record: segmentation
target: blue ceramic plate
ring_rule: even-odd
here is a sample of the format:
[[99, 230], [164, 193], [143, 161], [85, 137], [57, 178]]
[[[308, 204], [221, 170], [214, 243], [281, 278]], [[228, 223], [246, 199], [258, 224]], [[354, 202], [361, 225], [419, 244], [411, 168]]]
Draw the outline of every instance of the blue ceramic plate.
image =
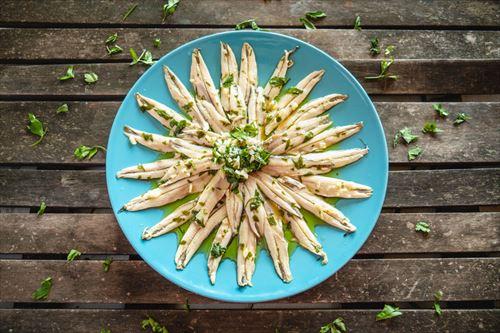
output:
[[[230, 31], [200, 38], [178, 48], [163, 57], [143, 74], [128, 93], [116, 116], [109, 137], [106, 170], [108, 190], [113, 210], [124, 233], [139, 255], [154, 269], [170, 281], [188, 290], [210, 298], [232, 302], [257, 302], [274, 300], [302, 292], [322, 282], [336, 272], [351, 259], [364, 243], [374, 227], [382, 207], [386, 191], [388, 175], [388, 157], [384, 133], [379, 118], [371, 101], [359, 83], [341, 64], [319, 49], [295, 38], [269, 32], [247, 31]], [[326, 225], [318, 225], [315, 231], [329, 258], [329, 264], [323, 265], [311, 254], [298, 247], [291, 256], [292, 283], [284, 284], [275, 273], [269, 254], [263, 250], [258, 257], [252, 287], [239, 288], [236, 279], [236, 264], [230, 260], [224, 260], [219, 267], [216, 284], [211, 286], [207, 272], [207, 255], [201, 251], [196, 254], [185, 270], [179, 271], [175, 268], [174, 257], [177, 246], [177, 237], [173, 232], [148, 241], [141, 240], [141, 234], [144, 228], [153, 225], [164, 217], [165, 209], [152, 209], [136, 212], [117, 212], [123, 204], [151, 188], [150, 183], [128, 179], [116, 179], [115, 173], [125, 167], [152, 161], [158, 158], [158, 154], [138, 145], [132, 146], [123, 133], [124, 124], [138, 129], [164, 134], [166, 130], [151, 117], [140, 111], [133, 96], [137, 92], [159, 101], [179, 111], [175, 102], [170, 96], [163, 78], [162, 65], [169, 65], [188, 88], [191, 53], [194, 48], [200, 48], [215, 83], [219, 82], [220, 72], [220, 41], [228, 42], [239, 60], [242, 44], [249, 41], [256, 54], [260, 86], [265, 85], [285, 49], [300, 48], [293, 56], [294, 64], [287, 74], [291, 79], [287, 86], [294, 85], [313, 70], [323, 69], [327, 72], [309, 97], [316, 98], [331, 93], [342, 93], [350, 96], [347, 101], [333, 108], [329, 113], [335, 125], [345, 125], [363, 121], [365, 126], [361, 132], [339, 144], [340, 149], [365, 146], [360, 139], [370, 147], [370, 153], [359, 161], [339, 170], [339, 178], [354, 181], [371, 186], [374, 191], [371, 199], [342, 199], [336, 205], [358, 229], [345, 237], [343, 232]]]

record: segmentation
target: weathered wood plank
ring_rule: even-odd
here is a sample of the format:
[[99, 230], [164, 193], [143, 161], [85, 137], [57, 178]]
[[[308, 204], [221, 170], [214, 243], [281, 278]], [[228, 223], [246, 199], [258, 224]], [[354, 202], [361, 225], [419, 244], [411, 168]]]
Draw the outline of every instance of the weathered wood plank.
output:
[[[438, 290], [443, 290], [443, 301], [490, 300], [499, 299], [500, 292], [497, 287], [500, 282], [500, 258], [461, 259], [424, 259], [352, 260], [336, 274], [319, 285], [301, 294], [278, 301], [282, 303], [382, 302], [432, 301], [434, 293]], [[38, 287], [41, 280], [51, 275], [53, 281], [53, 286], [47, 303], [57, 302], [104, 303], [184, 303], [187, 297], [191, 304], [208, 303], [216, 302], [180, 289], [159, 275], [141, 261], [114, 261], [108, 273], [103, 271], [101, 261], [74, 261], [69, 264], [64, 261], [38, 260], [0, 260], [0, 279], [3, 285], [0, 302], [32, 302], [31, 293]]]
[[193, 332], [222, 333], [231, 332], [238, 326], [238, 331], [251, 333], [272, 332], [318, 332], [321, 327], [339, 317], [343, 318], [350, 332], [396, 332], [421, 333], [424, 329], [426, 333], [441, 332], [467, 333], [471, 332], [484, 333], [495, 333], [500, 324], [500, 310], [443, 310], [443, 316], [438, 318], [432, 310], [403, 310], [404, 316], [384, 322], [374, 322], [378, 310], [255, 310], [251, 311], [239, 310], [193, 310], [189, 312], [181, 310], [103, 310], [33, 309], [0, 309], [0, 331], [24, 332], [25, 333], [46, 331], [50, 328], [50, 332], [98, 332], [102, 328], [108, 328], [113, 332], [130, 332], [139, 331], [141, 321], [149, 316], [152, 317], [172, 332]]
[[[128, 51], [130, 47], [139, 50], [146, 48], [152, 51], [154, 55], [159, 57], [192, 40], [210, 34], [226, 31], [228, 29], [183, 29], [177, 28], [157, 29], [110, 29], [0, 29], [0, 38], [6, 46], [0, 49], [0, 60], [33, 61], [69, 61], [73, 60], [88, 61], [129, 61], [131, 58]], [[377, 36], [381, 42], [381, 46], [395, 45], [396, 50], [394, 54], [397, 59], [490, 59], [500, 58], [500, 50], [497, 46], [500, 42], [500, 33], [495, 31], [444, 31], [422, 30], [364, 30], [360, 32], [352, 29], [346, 30], [321, 30], [313, 31], [294, 29], [269, 29], [272, 31], [295, 37], [310, 43], [339, 59], [372, 59], [369, 52], [370, 38]], [[118, 44], [126, 51], [112, 56], [108, 55], [104, 43], [107, 37], [114, 33], [119, 33]], [[153, 48], [152, 40], [159, 37], [162, 41], [160, 48]], [[58, 45], [65, 47], [54, 47]]]
[[[90, 161], [77, 161], [73, 156], [74, 149], [81, 144], [106, 146], [108, 138], [108, 133], [120, 103], [116, 102], [68, 102], [70, 112], [66, 114], [56, 114], [55, 111], [62, 102], [0, 102], [0, 142], [9, 144], [0, 145], [0, 161], [5, 164], [35, 163], [102, 164], [105, 159], [105, 154], [99, 153]], [[492, 103], [442, 103], [451, 113], [449, 120], [438, 120], [439, 127], [445, 131], [435, 137], [420, 135], [418, 145], [424, 149], [423, 155], [410, 164], [427, 163], [494, 163], [500, 161], [500, 152], [497, 148], [500, 136], [497, 125], [500, 121], [500, 103]], [[407, 149], [403, 144], [393, 149], [392, 144], [394, 135], [399, 129], [409, 126], [417, 135], [426, 121], [433, 119], [436, 115], [431, 103], [375, 103], [384, 126], [388, 143], [391, 163], [407, 163]], [[26, 117], [29, 112], [34, 113], [50, 130], [42, 143], [34, 148], [28, 146], [36, 139], [26, 131]], [[466, 112], [472, 116], [472, 120], [461, 126], [453, 126], [452, 121], [457, 113]], [[15, 142], [10, 141], [13, 136], [17, 138]]]
[[[417, 253], [493, 252], [500, 251], [500, 243], [497, 236], [500, 232], [500, 213], [449, 213], [405, 214], [383, 213], [380, 218], [377, 225], [370, 237], [359, 253], [364, 254]], [[74, 247], [85, 254], [135, 254], [129, 243], [123, 235], [113, 215], [109, 214], [46, 214], [40, 217], [33, 214], [12, 213], [0, 215], [0, 253], [35, 253], [39, 254], [48, 253], [65, 254]], [[432, 232], [427, 236], [415, 232], [415, 224], [419, 221], [427, 221], [431, 226]], [[47, 239], [55, 239], [57, 242], [47, 242]]]
[[[500, 187], [494, 185], [500, 183], [500, 168], [491, 168], [489, 169], [466, 169], [411, 171], [394, 171], [389, 173], [389, 183], [384, 207], [422, 207], [494, 205], [500, 204]], [[106, 208], [110, 205], [108, 199], [104, 175], [104, 171], [92, 170], [79, 171], [73, 170], [38, 170], [0, 169], [0, 205], [9, 206], [38, 206], [43, 199], [49, 207], [83, 207]]]
[[[500, 60], [412, 60], [406, 59], [396, 60], [390, 71], [398, 76], [398, 81], [366, 81], [364, 77], [380, 73], [380, 60], [376, 59], [368, 60], [351, 60], [339, 59], [343, 64], [362, 84], [368, 93], [380, 94], [500, 94]], [[76, 79], [63, 82], [59, 82], [56, 78], [64, 74], [68, 65], [0, 65], [0, 99], [7, 99], [28, 97], [47, 98], [64, 98], [69, 96], [83, 98], [122, 98], [139, 77], [148, 68], [141, 66], [130, 66], [124, 63], [107, 63], [105, 64], [79, 64], [75, 66]], [[99, 80], [96, 84], [90, 85], [85, 84], [83, 80], [83, 73], [91, 71], [99, 74]], [[453, 72], [453, 79], [449, 76]]]
[[[233, 26], [241, 21], [251, 18], [255, 18], [260, 25], [303, 26], [298, 20], [308, 11], [321, 9], [328, 14], [326, 18], [318, 22], [317, 26], [339, 26], [352, 27], [355, 15], [361, 15], [363, 26], [434, 26], [439, 27], [454, 26], [475, 26], [492, 27], [497, 26], [500, 19], [498, 1], [469, 1], [465, 0], [453, 1], [390, 1], [386, 0], [374, 2], [367, 0], [349, 2], [312, 0], [297, 2], [293, 0], [269, 1], [228, 0], [208, 1], [184, 0], [179, 6], [175, 14], [168, 17], [165, 24], [194, 25], [222, 25]], [[34, 0], [24, 1], [7, 0], [2, 2], [2, 11], [0, 15], [0, 23], [48, 23], [117, 24], [162, 24], [161, 2], [153, 0], [142, 1], [133, 13], [123, 22], [122, 17], [130, 6], [130, 2], [86, 1], [38, 1]]]

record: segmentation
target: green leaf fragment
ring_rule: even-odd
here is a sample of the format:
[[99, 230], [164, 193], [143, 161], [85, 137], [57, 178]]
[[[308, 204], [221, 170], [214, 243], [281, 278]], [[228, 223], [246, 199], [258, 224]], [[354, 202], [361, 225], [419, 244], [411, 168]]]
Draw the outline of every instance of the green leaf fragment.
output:
[[299, 20], [304, 26], [307, 30], [316, 30], [316, 28], [315, 26], [308, 18], [304, 17], [305, 18], [300, 18]]
[[89, 160], [93, 158], [94, 156], [98, 151], [99, 150], [106, 151], [106, 148], [105, 148], [101, 146], [94, 146], [90, 147], [83, 145], [81, 145], [75, 149], [74, 153], [74, 157], [78, 159], [78, 160], [82, 160], [86, 159]]
[[358, 31], [361, 31], [362, 30], [361, 25], [361, 20], [360, 16], [356, 16], [354, 23], [354, 29]]
[[249, 19], [239, 23], [235, 26], [235, 30], [241, 30], [245, 29], [250, 28], [253, 30], [255, 30], [260, 31], [265, 29], [260, 28], [254, 19]]
[[67, 256], [67, 262], [71, 262], [78, 257], [81, 256], [82, 253], [75, 249], [71, 249]]
[[167, 16], [173, 15], [176, 10], [180, 0], [168, 0], [166, 4], [163, 5], [162, 9], [163, 15], [162, 22], [164, 22], [166, 20]]
[[40, 216], [42, 216], [44, 214], [47, 207], [46, 203], [43, 200], [40, 205], [38, 212], [37, 210], [37, 215]]
[[389, 305], [385, 304], [383, 310], [376, 315], [376, 321], [384, 320], [400, 316], [404, 313], [400, 312], [398, 307], [393, 307]]
[[430, 226], [427, 222], [423, 221], [419, 221], [415, 226], [415, 231], [425, 233], [423, 234], [427, 234], [431, 231]]
[[67, 69], [66, 74], [60, 77], [58, 77], [58, 80], [63, 81], [67, 80], [72, 79], [75, 77], [74, 72], [74, 66], [69, 66]]
[[47, 278], [41, 281], [41, 285], [36, 291], [32, 293], [32, 298], [35, 300], [43, 300], [47, 299], [52, 287], [52, 279], [51, 277], [47, 277]]
[[36, 118], [36, 117], [33, 113], [29, 113], [28, 115], [28, 119], [29, 123], [27, 127], [28, 130], [33, 134], [39, 137], [39, 139], [30, 146], [34, 146], [40, 143], [46, 134], [48, 129], [44, 128], [44, 127], [42, 122]]
[[89, 72], [84, 74], [84, 81], [88, 84], [93, 84], [97, 82], [98, 80], [98, 75], [92, 72]]
[[462, 124], [462, 123], [471, 119], [471, 115], [470, 117], [467, 113], [459, 113], [453, 123], [455, 126], [458, 125]]
[[136, 4], [135, 4], [131, 6], [124, 15], [122, 19], [122, 21], [124, 21], [134, 12], [138, 5]]
[[421, 148], [417, 146], [418, 147], [414, 147], [408, 150], [408, 160], [410, 161], [414, 160], [422, 153], [422, 149]]
[[449, 114], [448, 110], [443, 107], [442, 104], [438, 103], [434, 104], [433, 105], [433, 109], [437, 112], [440, 117], [445, 118], [449, 115]]
[[144, 330], [148, 328], [150, 328], [151, 332], [156, 333], [169, 333], [165, 326], [160, 325], [157, 321], [152, 318], [153, 317], [148, 316], [147, 319], [142, 320], [141, 325], [142, 329]]
[[110, 258], [106, 258], [103, 262], [103, 268], [104, 272], [108, 272], [110, 268], [110, 266], [113, 260]]
[[67, 113], [69, 111], [69, 107], [67, 103], [60, 105], [56, 110], [56, 112], [57, 114], [62, 113]]

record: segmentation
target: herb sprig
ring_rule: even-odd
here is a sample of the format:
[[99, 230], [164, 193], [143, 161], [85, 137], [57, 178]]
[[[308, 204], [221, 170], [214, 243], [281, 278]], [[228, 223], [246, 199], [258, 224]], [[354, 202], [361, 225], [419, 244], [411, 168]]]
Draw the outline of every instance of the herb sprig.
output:
[[321, 327], [319, 333], [338, 333], [347, 332], [347, 328], [343, 320], [343, 318], [339, 317], [332, 322], [325, 325]]
[[398, 307], [393, 307], [389, 305], [385, 304], [383, 310], [376, 315], [376, 321], [385, 320], [390, 319], [395, 317], [400, 316], [403, 314], [399, 309]]
[[74, 153], [74, 157], [79, 160], [85, 160], [83, 159], [91, 160], [98, 151], [99, 150], [106, 151], [106, 148], [103, 147], [98, 145], [90, 147], [85, 145], [81, 145], [75, 149]]
[[42, 201], [37, 212], [38, 217], [39, 216], [42, 216], [44, 214], [47, 207], [46, 203], [43, 201]]
[[427, 222], [423, 221], [418, 221], [415, 226], [415, 231], [417, 232], [421, 232], [425, 234], [426, 235], [428, 235], [430, 231], [431, 231], [430, 226]]
[[142, 320], [141, 325], [142, 329], [144, 330], [148, 328], [150, 328], [152, 333], [168, 333], [168, 331], [165, 326], [163, 326], [160, 324], [155, 320], [152, 317], [148, 316], [147, 319]]
[[66, 74], [57, 78], [59, 79], [57, 80], [64, 81], [75, 78], [74, 71], [74, 66], [69, 66], [66, 71]]
[[316, 28], [313, 22], [325, 17], [326, 17], [326, 13], [320, 10], [315, 11], [307, 12], [304, 17], [300, 18], [299, 20], [304, 26], [307, 30], [315, 30]]
[[47, 299], [52, 287], [52, 277], [48, 277], [40, 282], [41, 285], [36, 291], [32, 293], [32, 298], [35, 300], [43, 300]]
[[28, 130], [33, 134], [39, 137], [39, 139], [30, 146], [35, 146], [39, 144], [42, 141], [46, 134], [48, 129], [44, 127], [43, 123], [38, 119], [36, 117], [33, 113], [29, 113], [28, 115], [28, 119], [29, 123], [27, 127]]
[[166, 20], [167, 16], [173, 15], [176, 10], [180, 0], [168, 0], [166, 4], [163, 5], [162, 9], [163, 15], [162, 22], [164, 22]]
[[265, 30], [261, 28], [260, 28], [256, 22], [255, 19], [249, 19], [239, 23], [235, 26], [235, 30], [241, 30], [251, 28], [249, 29], [260, 31]]
[[71, 249], [67, 256], [67, 262], [71, 262], [82, 254], [81, 252], [75, 249]]

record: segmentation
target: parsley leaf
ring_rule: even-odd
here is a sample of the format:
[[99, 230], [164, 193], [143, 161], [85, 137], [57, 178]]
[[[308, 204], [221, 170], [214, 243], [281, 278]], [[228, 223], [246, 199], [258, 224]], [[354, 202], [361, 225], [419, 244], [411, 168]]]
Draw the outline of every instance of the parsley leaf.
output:
[[142, 52], [140, 56], [137, 56], [137, 55], [136, 51], [132, 48], [130, 48], [129, 51], [132, 58], [132, 62], [130, 64], [131, 66], [136, 64], [140, 62], [147, 65], [151, 65], [155, 62], [153, 59], [152, 53], [150, 51], [144, 50]]
[[238, 140], [243, 140], [249, 137], [255, 137], [258, 133], [258, 129], [255, 125], [254, 123], [251, 123], [247, 124], [243, 127], [237, 127], [230, 131], [230, 136]]
[[308, 19], [315, 20], [317, 20], [323, 18], [327, 16], [326, 13], [320, 10], [316, 10], [318, 11], [307, 12], [305, 15]]
[[257, 31], [265, 30], [258, 26], [255, 20], [256, 19], [249, 19], [239, 23], [235, 26], [235, 30], [240, 30], [250, 28], [253, 30], [259, 30]]
[[28, 130], [33, 134], [39, 137], [39, 139], [30, 146], [34, 146], [40, 143], [46, 134], [48, 129], [44, 128], [44, 127], [42, 122], [36, 118], [36, 117], [33, 113], [29, 113], [28, 116], [29, 125], [27, 127]]
[[138, 5], [136, 4], [135, 4], [131, 6], [124, 15], [122, 21], [125, 21], [132, 13], [136, 9]]
[[214, 243], [211, 249], [211, 253], [210, 251], [212, 257], [217, 258], [223, 255], [227, 249], [227, 248], [220, 245], [220, 243]]
[[361, 25], [361, 20], [360, 16], [358, 16], [355, 18], [354, 25], [354, 29], [358, 31], [361, 31], [362, 30]]
[[387, 57], [388, 56], [395, 50], [395, 47], [392, 45], [389, 45], [389, 47], [388, 45], [384, 51], [384, 53]]
[[157, 48], [159, 48], [161, 44], [161, 39], [159, 38], [155, 38], [153, 41], [153, 46]]
[[234, 79], [233, 74], [230, 74], [226, 77], [225, 77], [222, 83], [222, 87], [227, 88], [231, 87], [232, 83], [233, 85]]
[[380, 72], [378, 75], [365, 77], [366, 80], [375, 80], [388, 79], [397, 80], [398, 76], [389, 73], [389, 69], [392, 65], [394, 63], [394, 59], [392, 56], [389, 60], [385, 59], [382, 59], [380, 63]]
[[404, 313], [400, 312], [398, 307], [393, 307], [389, 305], [385, 304], [383, 310], [377, 314], [376, 319], [376, 321], [384, 320], [400, 316]]
[[394, 137], [393, 146], [395, 148], [398, 143], [400, 138], [402, 138], [406, 144], [410, 144], [410, 143], [415, 141], [419, 138], [418, 137], [417, 135], [413, 135], [410, 128], [406, 127], [398, 131]]
[[106, 258], [103, 262], [103, 268], [104, 272], [108, 272], [110, 268], [110, 266], [113, 260], [110, 258]]
[[305, 167], [304, 160], [303, 162], [303, 158], [300, 154], [297, 160], [293, 160], [292, 158], [293, 165], [294, 163], [295, 168], [300, 169], [304, 167]]
[[429, 225], [427, 222], [423, 221], [418, 221], [416, 225], [415, 226], [415, 231], [420, 232], [421, 232], [427, 235], [431, 230]]
[[249, 199], [248, 204], [251, 210], [256, 210], [259, 206], [263, 204], [263, 199], [259, 191], [257, 190], [256, 189], [253, 197]]
[[286, 77], [280, 77], [274, 76], [276, 77], [272, 77], [269, 81], [269, 84], [274, 87], [281, 87], [285, 85], [290, 79]]
[[143, 330], [148, 328], [149, 327], [153, 333], [168, 333], [168, 330], [163, 326], [162, 326], [151, 317], [149, 315], [148, 318], [143, 320], [142, 319], [141, 326]]
[[47, 277], [47, 278], [41, 281], [41, 285], [36, 291], [32, 293], [32, 298], [35, 300], [43, 300], [47, 299], [52, 287], [52, 279], [51, 277]]
[[285, 94], [299, 95], [300, 94], [304, 91], [300, 89], [295, 87], [292, 87], [288, 88], [285, 92]]
[[438, 133], [441, 132], [442, 132], [442, 130], [438, 128], [436, 123], [435, 121], [425, 122], [423, 129], [422, 127], [422, 132], [424, 133], [433, 135]]
[[118, 34], [116, 33], [113, 34], [109, 36], [108, 37], [105, 42], [105, 44], [112, 44], [116, 42], [118, 38]]
[[106, 49], [108, 53], [108, 55], [111, 55], [123, 52], [123, 50], [120, 46], [115, 44], [116, 45], [110, 46], [106, 46]]
[[67, 113], [69, 110], [68, 104], [65, 103], [61, 105], [56, 109], [56, 112], [57, 114], [62, 113]]
[[37, 213], [38, 216], [42, 216], [44, 214], [47, 207], [46, 203], [43, 200], [40, 205], [39, 209]]
[[315, 26], [308, 18], [304, 17], [305, 18], [300, 18], [299, 20], [304, 26], [307, 30], [316, 30], [316, 28]]
[[381, 50], [379, 44], [379, 39], [376, 37], [374, 37], [370, 39], [370, 48], [369, 50], [371, 55], [374, 56], [375, 56], [381, 53]]
[[73, 260], [81, 255], [81, 254], [82, 253], [75, 249], [71, 249], [67, 256], [67, 262], [72, 262]]
[[97, 82], [98, 80], [98, 75], [92, 72], [89, 72], [84, 74], [84, 81], [88, 84], [93, 84]]
[[411, 161], [415, 159], [422, 153], [422, 149], [421, 148], [417, 146], [417, 147], [412, 148], [408, 150], [408, 160]]
[[448, 116], [449, 114], [448, 110], [443, 107], [442, 104], [438, 103], [434, 104], [433, 105], [434, 110], [438, 113], [439, 116], [444, 118]]
[[74, 72], [74, 66], [69, 66], [67, 69], [66, 74], [62, 76], [58, 77], [58, 80], [63, 81], [67, 80], [72, 79], [75, 77]]
[[347, 332], [347, 328], [343, 320], [344, 319], [340, 317], [338, 318], [337, 318], [332, 322], [325, 325], [321, 327], [319, 333], [338, 333]]
[[440, 290], [434, 294], [434, 305], [435, 313], [439, 316], [443, 315], [442, 314], [441, 305], [440, 307], [439, 301], [441, 301], [443, 294], [444, 293]]
[[105, 151], [107, 149], [101, 146], [96, 146], [90, 147], [83, 145], [81, 145], [75, 149], [74, 154], [75, 158], [79, 160], [85, 160], [83, 159], [91, 160], [98, 151], [99, 149]]
[[471, 115], [470, 117], [467, 113], [459, 113], [456, 118], [453, 124], [455, 125], [455, 126], [460, 124], [471, 119]]
[[162, 8], [163, 14], [162, 22], [164, 22], [166, 20], [167, 16], [174, 14], [174, 13], [176, 10], [180, 0], [167, 0], [169, 1], [165, 4], [164, 4]]

